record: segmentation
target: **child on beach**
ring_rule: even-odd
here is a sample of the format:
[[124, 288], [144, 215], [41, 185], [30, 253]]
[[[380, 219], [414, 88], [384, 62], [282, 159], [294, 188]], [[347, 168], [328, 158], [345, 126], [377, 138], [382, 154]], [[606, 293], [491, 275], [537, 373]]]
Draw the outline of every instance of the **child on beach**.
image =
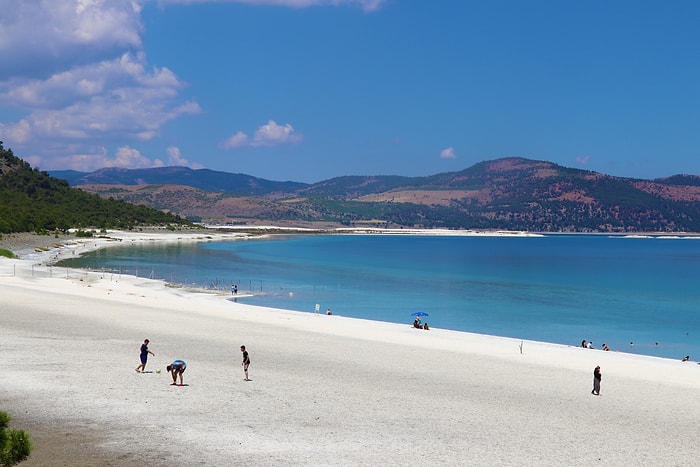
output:
[[600, 366], [596, 366], [594, 370], [593, 389], [591, 393], [591, 394], [596, 395], [600, 395], [600, 386], [602, 377], [600, 369]]
[[250, 362], [250, 358], [245, 346], [246, 345], [242, 345], [240, 348], [243, 358], [242, 364], [244, 371], [245, 377], [244, 381], [250, 381], [249, 377], [248, 376], [248, 370]]
[[145, 373], [145, 367], [147, 362], [148, 354], [155, 356], [155, 354], [149, 350], [148, 345], [150, 341], [146, 338], [140, 348], [140, 365], [137, 366], [135, 370], [138, 373]]

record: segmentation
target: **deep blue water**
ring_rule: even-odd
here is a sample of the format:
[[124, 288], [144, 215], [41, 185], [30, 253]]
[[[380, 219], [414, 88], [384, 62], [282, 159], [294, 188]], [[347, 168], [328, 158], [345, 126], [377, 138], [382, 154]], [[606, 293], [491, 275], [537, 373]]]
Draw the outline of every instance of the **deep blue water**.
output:
[[78, 267], [101, 268], [174, 282], [227, 290], [236, 282], [240, 296], [253, 291], [254, 297], [238, 298], [240, 302], [311, 312], [318, 303], [322, 312], [330, 308], [333, 314], [411, 324], [411, 312], [422, 311], [430, 314], [425, 320], [433, 327], [576, 345], [586, 338], [598, 348], [605, 342], [614, 350], [676, 358], [687, 355], [700, 360], [700, 239], [638, 238], [574, 235], [554, 235], [543, 237], [288, 235], [256, 240], [160, 245], [131, 245], [108, 248], [62, 264]]

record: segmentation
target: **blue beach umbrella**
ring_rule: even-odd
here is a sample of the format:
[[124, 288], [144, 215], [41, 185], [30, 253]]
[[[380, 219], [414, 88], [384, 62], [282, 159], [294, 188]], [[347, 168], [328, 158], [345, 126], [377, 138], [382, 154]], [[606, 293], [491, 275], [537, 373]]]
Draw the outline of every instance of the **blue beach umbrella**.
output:
[[424, 316], [429, 316], [428, 313], [422, 312], [414, 312], [416, 313], [412, 313], [411, 316], [415, 316], [419, 317]]

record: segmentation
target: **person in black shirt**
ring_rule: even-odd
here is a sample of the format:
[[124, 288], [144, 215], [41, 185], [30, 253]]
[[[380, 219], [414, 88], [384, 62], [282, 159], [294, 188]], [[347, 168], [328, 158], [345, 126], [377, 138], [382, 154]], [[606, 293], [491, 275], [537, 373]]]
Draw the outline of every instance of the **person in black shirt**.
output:
[[600, 387], [602, 376], [600, 370], [600, 366], [596, 366], [594, 370], [593, 388], [592, 393], [592, 394], [596, 395], [600, 395]]
[[248, 370], [250, 363], [250, 358], [245, 346], [246, 345], [242, 345], [240, 348], [243, 357], [242, 364], [244, 370], [245, 376], [245, 381], [250, 381], [248, 374]]

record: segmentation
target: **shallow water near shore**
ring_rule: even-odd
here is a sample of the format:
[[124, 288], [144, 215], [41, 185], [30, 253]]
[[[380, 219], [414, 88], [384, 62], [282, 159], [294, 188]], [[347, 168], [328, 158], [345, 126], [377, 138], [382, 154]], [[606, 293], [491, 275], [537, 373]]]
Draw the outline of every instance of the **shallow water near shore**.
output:
[[228, 291], [233, 283], [238, 285], [238, 302], [309, 312], [325, 313], [328, 308], [337, 315], [411, 324], [411, 314], [420, 311], [430, 314], [424, 320], [434, 327], [573, 345], [587, 339], [598, 349], [605, 343], [613, 350], [679, 359], [688, 354], [696, 361], [700, 356], [700, 291], [696, 285], [700, 272], [700, 239], [690, 238], [631, 238], [585, 235], [552, 235], [543, 237], [375, 235], [280, 235], [261, 239], [226, 242], [143, 244], [131, 244], [100, 250], [60, 263], [67, 266], [109, 270], [113, 274], [127, 274], [163, 279], [169, 282]]

